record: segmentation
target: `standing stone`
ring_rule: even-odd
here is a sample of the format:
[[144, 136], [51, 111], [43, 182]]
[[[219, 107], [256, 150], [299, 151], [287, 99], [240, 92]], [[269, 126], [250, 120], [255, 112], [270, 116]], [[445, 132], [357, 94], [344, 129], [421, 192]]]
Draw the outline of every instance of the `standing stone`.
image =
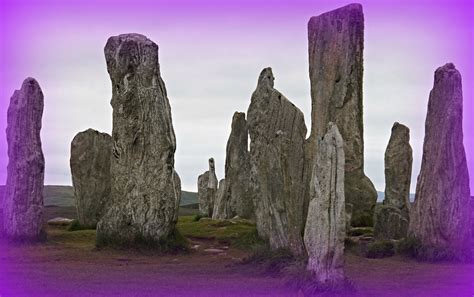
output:
[[74, 138], [71, 144], [71, 154], [70, 163], [78, 220], [81, 226], [90, 227], [95, 227], [105, 212], [110, 199], [110, 191], [111, 183], [110, 166], [112, 147], [112, 139], [110, 135], [91, 129], [78, 133]]
[[251, 141], [250, 147], [251, 169], [250, 189], [253, 194], [256, 205], [256, 224], [259, 235], [268, 240], [272, 249], [284, 248], [288, 249], [295, 255], [302, 255], [304, 250], [302, 236], [304, 225], [304, 192], [305, 188], [303, 176], [304, 158], [304, 143], [306, 132], [303, 113], [277, 90], [273, 88], [274, 84], [274, 78], [271, 68], [265, 68], [260, 74], [257, 87], [252, 96], [248, 112], [248, 123]]
[[202, 174], [198, 176], [197, 186], [198, 188], [198, 193], [199, 211], [200, 215], [208, 217], [211, 212], [210, 209], [210, 204], [208, 200], [208, 193], [207, 188], [209, 180], [209, 171], [207, 171]]
[[410, 140], [410, 132], [409, 128], [396, 122], [392, 128], [392, 133], [385, 154], [385, 179], [386, 185], [384, 203], [386, 205], [392, 205], [400, 209], [404, 217], [409, 218], [410, 202], [410, 190], [412, 169], [413, 157], [413, 152], [409, 142]]
[[410, 131], [408, 127], [398, 123], [394, 123], [392, 130], [391, 137], [385, 153], [385, 184], [386, 184], [384, 201], [382, 206], [377, 206], [375, 213], [374, 236], [379, 239], [398, 239], [406, 237], [408, 229], [410, 204], [409, 200], [413, 157], [412, 149], [409, 143], [410, 137]]
[[[344, 140], [344, 149], [346, 157], [345, 172], [345, 194], [346, 202], [352, 204], [352, 226], [372, 225], [372, 210], [376, 203], [377, 194], [372, 182], [364, 175], [363, 107], [362, 91], [363, 69], [363, 60], [364, 18], [361, 4], [351, 4], [344, 7], [311, 18], [308, 24], [309, 58], [309, 69], [311, 84], [312, 112], [311, 116], [312, 120], [311, 134], [305, 148], [307, 164], [313, 164], [312, 160], [316, 151], [317, 141], [325, 135], [329, 121], [336, 124]], [[307, 166], [305, 175], [309, 182], [312, 168]]]
[[209, 170], [204, 173], [198, 177], [198, 194], [199, 206], [200, 214], [207, 217], [212, 217], [213, 213], [214, 205], [216, 198], [218, 186], [217, 178], [215, 172], [215, 163], [213, 158], [210, 158], [208, 162], [209, 162]]
[[164, 83], [161, 77], [158, 56], [158, 46], [143, 35], [135, 34], [126, 34], [109, 38], [104, 50], [109, 74], [112, 82], [113, 131], [112, 135], [113, 145], [111, 163], [111, 203], [113, 203], [97, 226], [98, 244], [106, 244], [110, 242], [127, 245], [135, 243], [137, 239], [155, 242], [173, 233], [177, 221], [181, 192], [180, 180], [174, 169], [174, 155], [176, 148], [176, 141], [172, 123], [171, 111]]
[[248, 126], [245, 117], [245, 113], [239, 112], [235, 112], [232, 119], [231, 132], [227, 144], [226, 151], [225, 174], [225, 189], [223, 189], [223, 195], [217, 207], [215, 207], [216, 212], [214, 217], [220, 219], [229, 219], [237, 216], [248, 219], [253, 219], [255, 215], [254, 207], [249, 188], [250, 176], [250, 157], [248, 149]]
[[346, 218], [344, 184], [344, 168], [345, 164], [344, 143], [336, 125], [329, 123], [327, 133], [324, 138], [318, 141], [310, 187], [310, 200], [304, 236], [304, 241], [308, 255], [308, 269], [319, 283], [342, 283], [344, 279], [344, 243], [346, 232]]
[[7, 115], [7, 127], [6, 131], [8, 146], [8, 153], [9, 161], [7, 169], [7, 178], [4, 201], [3, 218], [4, 235], [8, 238], [15, 241], [36, 241], [42, 239], [44, 234], [42, 230], [43, 196], [45, 162], [43, 154], [40, 134], [44, 102], [43, 93], [37, 81], [32, 78], [26, 78], [23, 83], [21, 89], [15, 91], [11, 99]]
[[425, 126], [425, 135], [421, 168], [417, 183], [415, 202], [410, 214], [409, 234], [419, 239], [423, 245], [436, 247], [447, 250], [455, 255], [461, 256], [467, 247], [469, 240], [470, 213], [469, 208], [470, 194], [469, 175], [463, 141], [463, 102], [461, 76], [453, 64], [449, 63], [435, 70], [434, 85], [429, 97], [428, 110]]
[[409, 218], [405, 217], [402, 212], [398, 207], [391, 205], [384, 205], [386, 204], [376, 206], [374, 214], [374, 238], [381, 240], [401, 239], [406, 237], [408, 229], [409, 222]]
[[229, 217], [228, 213], [227, 204], [223, 202], [224, 198], [225, 184], [225, 179], [221, 179], [219, 182], [217, 193], [215, 199], [214, 207], [212, 217], [214, 219], [228, 219]]

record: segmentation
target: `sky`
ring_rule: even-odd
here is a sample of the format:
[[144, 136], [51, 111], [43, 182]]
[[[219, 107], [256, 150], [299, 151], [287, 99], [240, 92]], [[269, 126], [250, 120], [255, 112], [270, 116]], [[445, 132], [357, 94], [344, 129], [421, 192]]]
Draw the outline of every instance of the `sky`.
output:
[[[107, 73], [103, 49], [109, 36], [132, 32], [145, 35], [159, 45], [161, 74], [168, 92], [177, 142], [175, 162], [184, 190], [197, 191], [197, 176], [206, 170], [208, 157], [214, 157], [218, 179], [224, 177], [225, 151], [233, 113], [247, 110], [260, 71], [265, 67], [272, 66], [275, 77], [275, 87], [304, 112], [306, 124], [310, 128], [311, 105], [308, 60], [307, 22], [309, 18], [350, 3], [346, 1], [289, 0], [285, 1], [256, 0], [222, 1], [209, 0], [203, 1], [105, 1], [24, 1], [0, 0], [0, 155], [0, 184], [5, 184], [7, 163], [6, 128], [6, 113], [10, 97], [26, 77], [36, 77], [46, 97], [41, 135], [46, 162], [45, 184], [72, 185], [69, 164], [70, 142], [78, 132], [91, 128], [112, 133], [111, 83]], [[474, 33], [474, 1], [449, 0], [443, 1], [382, 1], [358, 1], [364, 6], [365, 24], [364, 80], [365, 171], [380, 192], [384, 190], [384, 153], [393, 123], [397, 121], [410, 127], [414, 159], [411, 192], [415, 191], [416, 179], [420, 169], [427, 104], [436, 68], [452, 61], [463, 76], [464, 110], [464, 139], [470, 172], [474, 175], [474, 135], [469, 131], [473, 129]]]

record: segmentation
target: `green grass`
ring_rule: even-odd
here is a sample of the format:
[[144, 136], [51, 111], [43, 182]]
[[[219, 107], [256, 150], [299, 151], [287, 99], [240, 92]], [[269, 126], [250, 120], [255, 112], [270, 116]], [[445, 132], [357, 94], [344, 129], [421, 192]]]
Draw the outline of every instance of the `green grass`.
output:
[[202, 214], [197, 214], [193, 217], [193, 221], [196, 222], [198, 222], [200, 219], [204, 217]]
[[392, 257], [395, 253], [395, 249], [394, 244], [390, 241], [383, 240], [381, 241], [377, 241], [373, 242], [368, 245], [367, 253], [367, 257], [375, 259], [378, 258]]
[[81, 225], [79, 221], [76, 219], [70, 223], [67, 229], [68, 231], [72, 231], [89, 230], [95, 230], [96, 228], [96, 226], [85, 226]]
[[96, 230], [80, 230], [73, 232], [67, 232], [67, 227], [54, 227], [49, 229], [48, 234], [48, 242], [54, 244], [58, 244], [67, 246], [71, 247], [86, 248], [94, 248], [95, 246], [96, 234]]
[[409, 237], [402, 240], [397, 243], [396, 248], [397, 253], [413, 258], [421, 262], [455, 262], [459, 261], [464, 262], [468, 262], [473, 260], [470, 251], [466, 250], [454, 252], [448, 249], [442, 247], [432, 246], [424, 246], [419, 239], [413, 237]]
[[131, 239], [125, 238], [119, 234], [114, 234], [106, 236], [102, 234], [96, 236], [96, 247], [99, 248], [111, 247], [116, 249], [135, 250], [142, 252], [151, 252], [161, 254], [171, 254], [184, 253], [189, 251], [189, 244], [186, 238], [175, 228], [173, 232], [166, 237], [163, 237], [158, 240], [140, 235], [135, 235], [135, 237]]
[[347, 233], [348, 236], [356, 236], [369, 235], [373, 235], [373, 228], [371, 227], [357, 227], [355, 228], [351, 228]]
[[208, 218], [199, 218], [199, 220], [194, 216], [181, 216], [178, 221], [177, 228], [183, 236], [191, 238], [211, 240], [215, 240], [221, 243], [230, 244], [238, 248], [249, 250], [255, 245], [264, 242], [258, 237], [255, 225], [247, 220], [239, 220], [235, 221], [231, 220], [212, 220]]

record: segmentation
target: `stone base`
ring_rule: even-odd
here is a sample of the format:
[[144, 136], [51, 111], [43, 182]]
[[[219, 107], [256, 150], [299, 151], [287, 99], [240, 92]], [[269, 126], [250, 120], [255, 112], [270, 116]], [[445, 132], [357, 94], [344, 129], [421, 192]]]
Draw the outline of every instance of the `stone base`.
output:
[[398, 239], [405, 238], [407, 235], [409, 221], [404, 217], [401, 212], [397, 207], [385, 205], [380, 205], [375, 208], [374, 221], [374, 238], [382, 240]]

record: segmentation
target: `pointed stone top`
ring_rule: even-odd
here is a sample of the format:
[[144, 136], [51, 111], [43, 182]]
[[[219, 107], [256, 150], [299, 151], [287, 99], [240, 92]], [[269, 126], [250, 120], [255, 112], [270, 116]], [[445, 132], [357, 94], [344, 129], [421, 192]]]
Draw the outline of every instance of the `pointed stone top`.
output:
[[410, 131], [410, 129], [406, 126], [398, 122], [395, 122], [392, 127], [392, 133], [395, 130], [402, 130], [407, 132], [408, 134]]
[[453, 63], [446, 63], [446, 64], [438, 68], [435, 72], [435, 82], [439, 82], [441, 80], [453, 78], [454, 79], [461, 79], [461, 75]]
[[31, 87], [40, 88], [39, 84], [35, 78], [29, 77], [23, 81], [21, 89], [25, 89], [27, 87]]
[[261, 72], [258, 79], [258, 83], [257, 87], [258, 89], [262, 88], [269, 89], [273, 89], [274, 87], [274, 81], [275, 79], [272, 72], [272, 68], [270, 67], [266, 67], [268, 68], [264, 68]]
[[397, 122], [395, 122], [392, 127], [391, 132], [391, 139], [394, 137], [406, 143], [408, 143], [410, 139], [410, 129], [406, 126]]
[[208, 161], [209, 165], [209, 170], [212, 171], [215, 169], [215, 162], [213, 158], [211, 156], [211, 159], [210, 157]]
[[11, 99], [11, 105], [17, 105], [24, 106], [30, 100], [34, 101], [39, 100], [43, 101], [43, 94], [40, 86], [36, 79], [29, 77], [23, 81], [20, 90], [15, 90]]
[[244, 112], [240, 112], [236, 111], [233, 116], [232, 122], [244, 119], [245, 121], [245, 114]]
[[31, 77], [27, 77], [23, 82], [20, 90], [16, 90], [15, 92], [20, 91], [23, 93], [26, 92], [31, 94], [34, 93], [41, 92], [41, 88], [39, 84], [36, 79], [35, 79]]

